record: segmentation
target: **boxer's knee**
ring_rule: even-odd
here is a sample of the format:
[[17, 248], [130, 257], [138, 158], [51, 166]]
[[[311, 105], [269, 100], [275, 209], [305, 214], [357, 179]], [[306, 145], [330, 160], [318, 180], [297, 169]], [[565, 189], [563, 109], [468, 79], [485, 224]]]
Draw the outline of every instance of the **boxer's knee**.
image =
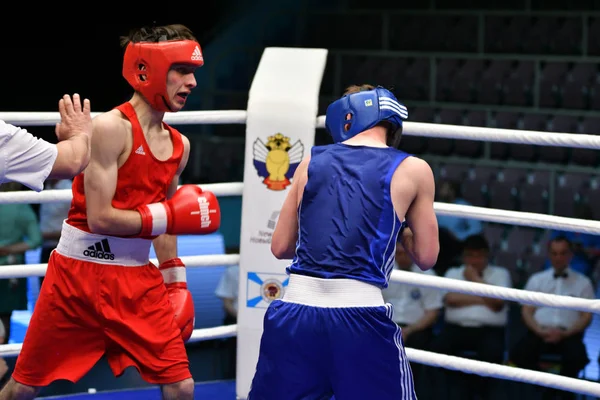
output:
[[41, 388], [24, 385], [15, 381], [12, 377], [0, 393], [0, 400], [30, 400], [35, 398], [39, 392]]
[[189, 378], [182, 381], [175, 383], [162, 386], [162, 396], [163, 400], [194, 400], [194, 382], [192, 378]]

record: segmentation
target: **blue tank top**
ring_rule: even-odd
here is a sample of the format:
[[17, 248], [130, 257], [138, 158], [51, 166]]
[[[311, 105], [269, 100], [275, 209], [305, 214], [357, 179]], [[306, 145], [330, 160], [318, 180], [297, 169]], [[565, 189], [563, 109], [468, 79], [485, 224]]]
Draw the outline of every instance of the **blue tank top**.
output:
[[383, 288], [387, 287], [389, 278], [394, 265], [396, 243], [401, 223], [397, 216], [392, 203], [390, 191], [391, 178], [400, 163], [410, 155], [394, 148], [379, 148], [347, 145], [339, 143], [325, 146], [313, 147], [308, 168], [308, 179], [298, 211], [299, 229], [295, 256], [287, 271], [291, 273], [327, 279], [343, 278], [360, 280]]

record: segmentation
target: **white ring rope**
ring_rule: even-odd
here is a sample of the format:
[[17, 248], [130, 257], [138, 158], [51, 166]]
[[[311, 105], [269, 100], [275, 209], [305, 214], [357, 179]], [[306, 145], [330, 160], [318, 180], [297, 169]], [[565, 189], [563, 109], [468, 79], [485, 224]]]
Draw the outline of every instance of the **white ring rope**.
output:
[[437, 138], [511, 143], [557, 147], [566, 147], [579, 148], [600, 149], [600, 137], [596, 135], [573, 133], [564, 133], [521, 130], [455, 125], [413, 122], [404, 123], [403, 135]]
[[[246, 124], [247, 112], [244, 110], [216, 110], [214, 111], [182, 111], [175, 113], [165, 113], [164, 121], [170, 124], [188, 125], [201, 124]], [[60, 114], [57, 112], [0, 112], [0, 119], [11, 124], [21, 126], [50, 126], [54, 125], [60, 121]], [[93, 118], [103, 113], [100, 112], [91, 112]]]
[[[533, 227], [547, 229], [562, 230], [583, 233], [596, 234], [600, 234], [600, 221], [588, 220], [573, 218], [555, 216], [537, 213], [524, 212], [464, 205], [435, 202], [434, 207], [437, 215], [456, 216], [475, 219], [482, 221]], [[0, 195], [0, 203], [2, 198]]]
[[[72, 190], [68, 189], [57, 190], [52, 188], [51, 190], [45, 190], [40, 192], [28, 191], [0, 192], [0, 204], [10, 203], [13, 204], [36, 204], [49, 203], [68, 202], [72, 200]], [[204, 190], [213, 192], [217, 197], [234, 196], [241, 196], [243, 188], [243, 182], [228, 182], [226, 183], [218, 183], [198, 185]]]
[[[205, 267], [228, 266], [239, 265], [240, 258], [239, 254], [216, 254], [212, 255], [188, 256], [179, 257], [187, 267]], [[16, 264], [14, 265], [10, 265], [0, 266], [0, 279], [20, 278], [40, 276], [44, 276], [46, 274], [47, 264]], [[153, 264], [158, 265], [158, 259], [149, 259]]]
[[592, 382], [581, 379], [567, 377], [541, 372], [497, 364], [474, 360], [410, 348], [405, 349], [408, 359], [421, 364], [469, 373], [474, 373], [481, 376], [500, 378], [508, 380], [533, 384], [594, 396], [600, 396], [600, 383]]
[[[600, 149], [600, 136], [585, 134], [547, 132], [454, 125], [413, 122], [404, 122], [403, 135], [425, 137], [513, 143], [559, 147], [564, 147]], [[213, 111], [181, 111], [177, 113], [169, 113], [165, 115], [165, 122], [182, 125], [199, 124], [245, 124], [248, 112], [244, 110], [215, 110]], [[8, 123], [23, 126], [34, 126], [53, 125], [61, 120], [58, 112], [0, 112], [0, 119]], [[325, 116], [318, 116], [316, 120], [316, 127], [322, 129], [325, 125]], [[93, 117], [101, 113], [95, 112]]]
[[513, 301], [526, 304], [581, 311], [596, 313], [600, 313], [600, 300], [594, 299], [588, 299], [576, 297], [543, 293], [479, 283], [459, 280], [438, 276], [422, 274], [417, 272], [398, 270], [394, 270], [391, 274], [390, 281], [415, 286], [424, 287], [468, 294]]
[[[547, 215], [539, 213], [532, 213], [454, 204], [435, 202], [434, 207], [437, 215], [457, 216], [476, 219], [482, 221], [525, 226], [547, 229], [552, 229], [594, 234], [600, 235], [600, 221], [595, 221]], [[0, 204], [13, 203], [31, 204], [36, 203], [49, 203], [69, 201], [72, 199], [72, 191], [67, 189], [61, 190], [48, 190], [40, 192], [27, 191], [5, 192], [0, 192]], [[232, 182], [230, 183], [222, 183], [199, 185], [204, 190], [214, 192], [216, 196], [241, 196], [243, 191], [243, 182]]]
[[[237, 325], [229, 325], [223, 326], [209, 328], [197, 329], [193, 330], [192, 334], [187, 343], [199, 342], [214, 339], [233, 337], [237, 336]], [[16, 356], [20, 353], [23, 343], [16, 344], [0, 345], [0, 357], [9, 357]]]
[[[600, 300], [585, 299], [568, 296], [542, 293], [464, 281], [437, 276], [433, 276], [400, 270], [394, 270], [391, 275], [390, 281], [431, 288], [465, 293], [510, 300], [533, 305], [538, 305], [596, 313], [600, 313]], [[188, 268], [238, 265], [240, 260], [240, 254], [231, 254], [227, 255], [184, 256], [180, 258]], [[45, 274], [47, 264], [22, 264], [20, 265], [9, 265], [0, 267], [0, 279], [40, 276]], [[152, 263], [157, 263], [157, 259], [152, 259]]]
[[[426, 365], [491, 377], [501, 378], [514, 381], [535, 384], [553, 388], [560, 389], [593, 396], [600, 396], [600, 384], [579, 379], [557, 376], [552, 374], [484, 362], [410, 348], [405, 348], [407, 356], [411, 361]], [[203, 341], [214, 339], [233, 337], [237, 336], [237, 325], [229, 325], [210, 328], [198, 329], [194, 330], [188, 343]], [[0, 357], [18, 356], [22, 348], [22, 344], [10, 344], [8, 345], [0, 345]]]

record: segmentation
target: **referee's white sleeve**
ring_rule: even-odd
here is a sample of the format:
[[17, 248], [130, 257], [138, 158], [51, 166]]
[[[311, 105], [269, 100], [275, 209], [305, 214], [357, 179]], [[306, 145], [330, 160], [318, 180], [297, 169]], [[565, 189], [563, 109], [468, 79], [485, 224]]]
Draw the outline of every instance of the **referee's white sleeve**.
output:
[[56, 146], [41, 139], [35, 137], [26, 130], [6, 123], [0, 120], [0, 183], [9, 182], [18, 182], [37, 192], [43, 190], [44, 182], [50, 174], [58, 154], [58, 150]]

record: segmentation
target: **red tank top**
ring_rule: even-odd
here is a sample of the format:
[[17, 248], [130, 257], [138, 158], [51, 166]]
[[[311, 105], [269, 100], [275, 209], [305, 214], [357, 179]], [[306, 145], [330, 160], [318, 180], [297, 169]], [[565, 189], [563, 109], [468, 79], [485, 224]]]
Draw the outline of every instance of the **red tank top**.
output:
[[[175, 129], [163, 122], [164, 127], [169, 130], [173, 146], [173, 154], [168, 160], [160, 161], [154, 157], [146, 140], [134, 109], [131, 103], [127, 102], [115, 108], [124, 114], [131, 123], [133, 140], [131, 152], [123, 165], [119, 168], [116, 189], [111, 205], [116, 209], [133, 210], [141, 205], [165, 201], [168, 188], [179, 168], [183, 152], [183, 145], [181, 134]], [[90, 233], [87, 222], [86, 204], [84, 190], [84, 174], [82, 173], [74, 178], [72, 187], [73, 197], [67, 221], [70, 225]]]

